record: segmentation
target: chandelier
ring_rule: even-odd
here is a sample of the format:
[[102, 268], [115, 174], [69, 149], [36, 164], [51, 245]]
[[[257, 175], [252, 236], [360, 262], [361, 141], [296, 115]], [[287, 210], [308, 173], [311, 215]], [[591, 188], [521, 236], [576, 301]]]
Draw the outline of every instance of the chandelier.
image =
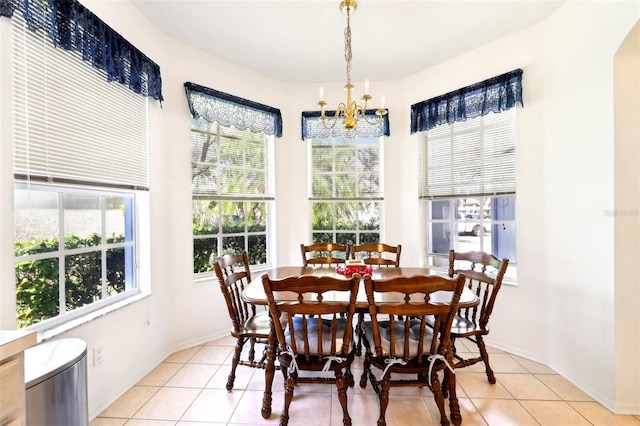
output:
[[320, 87], [320, 100], [318, 103], [321, 109], [321, 114], [320, 118], [322, 123], [325, 128], [330, 129], [334, 127], [341, 117], [344, 129], [349, 132], [354, 131], [360, 118], [364, 119], [367, 123], [374, 125], [381, 122], [384, 115], [388, 112], [384, 107], [384, 95], [381, 99], [380, 108], [376, 110], [377, 119], [368, 119], [366, 115], [367, 104], [371, 99], [369, 92], [369, 81], [365, 79], [364, 88], [364, 94], [361, 99], [364, 103], [362, 106], [357, 104], [355, 100], [352, 100], [352, 90], [354, 86], [351, 82], [352, 54], [351, 41], [350, 15], [357, 9], [357, 2], [354, 0], [342, 0], [340, 4], [341, 11], [347, 15], [347, 25], [344, 32], [345, 40], [345, 54], [347, 78], [347, 84], [344, 86], [347, 92], [347, 98], [346, 102], [341, 102], [336, 109], [335, 114], [329, 117], [325, 115], [325, 107], [327, 104], [324, 100], [324, 89]]

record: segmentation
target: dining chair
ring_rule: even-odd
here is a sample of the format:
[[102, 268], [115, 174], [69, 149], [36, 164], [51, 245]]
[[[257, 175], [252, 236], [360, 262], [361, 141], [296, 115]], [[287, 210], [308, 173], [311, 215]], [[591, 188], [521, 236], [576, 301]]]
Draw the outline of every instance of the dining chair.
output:
[[[349, 254], [352, 259], [358, 259], [363, 260], [365, 264], [372, 266], [387, 267], [400, 267], [401, 245], [393, 246], [383, 243], [364, 243], [359, 245], [353, 245], [349, 247]], [[361, 326], [364, 320], [364, 313], [359, 311], [356, 326], [356, 332], [358, 339], [356, 349], [356, 355], [360, 356], [362, 352], [362, 333]]]
[[[270, 328], [270, 318], [267, 310], [256, 312], [256, 306], [243, 301], [242, 296], [243, 289], [251, 282], [251, 276], [248, 257], [246, 252], [236, 254], [226, 254], [220, 257], [214, 263], [214, 267], [218, 280], [220, 289], [224, 297], [232, 324], [231, 335], [237, 339], [230, 372], [226, 385], [227, 390], [232, 390], [235, 379], [236, 367], [240, 365], [264, 369], [266, 365], [266, 345], [260, 360], [256, 361], [255, 356], [255, 343], [267, 344]], [[249, 348], [247, 359], [242, 359], [241, 356], [244, 346], [249, 341]]]
[[[460, 308], [453, 321], [451, 335], [453, 354], [456, 360], [455, 369], [473, 365], [481, 361], [484, 362], [486, 373], [489, 383], [496, 384], [496, 379], [489, 363], [489, 357], [482, 337], [489, 334], [489, 320], [509, 262], [506, 258], [499, 260], [495, 255], [477, 251], [460, 253], [450, 249], [449, 256], [449, 266], [448, 273], [451, 278], [456, 274], [465, 274], [467, 281], [466, 285], [475, 293], [479, 300], [478, 305], [470, 308]], [[470, 356], [466, 358], [457, 353], [455, 345], [456, 339], [465, 338], [477, 345], [479, 356]]]
[[[262, 280], [278, 342], [278, 359], [285, 381], [285, 391], [284, 406], [279, 425], [287, 426], [289, 418], [289, 408], [293, 398], [295, 386], [300, 383], [336, 383], [338, 396], [343, 412], [343, 425], [352, 425], [347, 406], [347, 387], [354, 382], [350, 367], [354, 358], [353, 337], [353, 320], [360, 277], [357, 273], [349, 279], [341, 279], [328, 276], [305, 275], [288, 277], [281, 279], [271, 279], [264, 273]], [[344, 302], [324, 301], [323, 294], [328, 293], [334, 296], [336, 291], [345, 293]], [[294, 296], [286, 302], [278, 302], [274, 293], [284, 291]], [[333, 372], [333, 377], [328, 376], [327, 372]]]
[[349, 249], [347, 245], [325, 242], [321, 242], [308, 245], [300, 244], [303, 266], [316, 265], [323, 265], [340, 264], [344, 263], [348, 257]]
[[349, 250], [351, 259], [362, 259], [366, 265], [390, 266], [400, 267], [401, 245], [394, 246], [383, 243], [365, 243], [363, 244], [351, 246]]
[[[441, 384], [438, 373], [444, 369], [444, 382], [449, 390], [449, 400], [452, 419], [461, 419], [455, 389], [455, 377], [452, 365], [453, 358], [449, 335], [451, 325], [458, 308], [465, 281], [464, 275], [460, 274], [457, 279], [451, 279], [440, 276], [416, 275], [410, 277], [402, 276], [384, 280], [373, 280], [370, 275], [365, 275], [364, 280], [369, 312], [371, 320], [363, 323], [365, 353], [364, 370], [360, 380], [360, 387], [366, 387], [367, 377], [380, 400], [380, 409], [377, 426], [386, 426], [386, 412], [389, 402], [389, 392], [391, 387], [402, 386], [428, 386], [433, 393], [436, 404], [440, 412], [442, 426], [446, 426], [450, 424], [446, 414]], [[437, 291], [451, 291], [451, 303], [435, 303], [429, 299]], [[434, 317], [433, 329], [426, 324], [429, 317]], [[373, 373], [372, 366], [381, 371], [379, 377]]]

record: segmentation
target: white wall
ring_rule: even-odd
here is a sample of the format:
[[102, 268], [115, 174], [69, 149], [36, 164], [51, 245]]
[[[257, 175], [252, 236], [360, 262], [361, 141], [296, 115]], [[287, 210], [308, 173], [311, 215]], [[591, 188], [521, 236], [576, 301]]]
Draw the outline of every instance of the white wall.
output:
[[640, 82], [640, 21], [638, 21], [616, 54], [614, 74], [614, 125], [615, 135], [614, 174], [615, 203], [613, 217], [615, 224], [615, 290], [615, 362], [616, 366], [615, 379], [615, 412], [630, 413], [637, 412], [637, 397], [640, 393], [640, 322], [640, 292], [637, 269], [640, 246], [640, 176], [637, 165], [640, 161]]
[[[615, 403], [614, 366], [613, 223], [603, 212], [613, 207], [613, 56], [623, 39], [640, 15], [636, 2], [567, 2], [548, 21], [398, 82], [372, 82], [371, 89], [376, 98], [385, 93], [391, 116], [391, 135], [385, 142], [386, 240], [403, 244], [403, 264], [421, 264], [425, 239], [416, 230], [423, 216], [417, 198], [417, 136], [409, 134], [409, 106], [414, 103], [516, 68], [523, 68], [524, 108], [518, 111], [518, 286], [504, 287], [492, 319], [491, 344], [548, 364], [613, 410]], [[276, 140], [276, 264], [299, 264], [299, 244], [310, 239], [307, 193], [306, 146], [300, 139], [300, 111], [316, 109], [318, 86], [278, 82], [167, 38], [153, 27], [129, 2], [86, 1], [88, 7], [161, 66], [165, 99], [162, 107], [150, 101], [151, 179], [151, 296], [64, 334], [85, 339], [90, 347], [104, 345], [105, 363], [89, 369], [89, 405], [92, 418], [170, 353], [228, 332], [228, 321], [216, 284], [210, 281], [193, 282], [191, 271], [190, 156], [188, 113], [183, 84], [190, 81], [282, 109], [285, 136]], [[0, 166], [0, 248], [4, 254], [12, 251], [12, 234], [4, 231], [12, 226], [11, 162], [6, 155], [6, 128], [3, 124]], [[13, 284], [13, 264], [4, 255], [0, 273], [3, 289]], [[325, 86], [327, 99], [340, 99], [342, 82]], [[2, 73], [0, 112], [5, 108], [6, 79]], [[639, 396], [624, 403], [640, 412]], [[6, 20], [0, 20], [0, 31], [4, 31]], [[619, 359], [624, 365], [633, 362], [628, 358]]]

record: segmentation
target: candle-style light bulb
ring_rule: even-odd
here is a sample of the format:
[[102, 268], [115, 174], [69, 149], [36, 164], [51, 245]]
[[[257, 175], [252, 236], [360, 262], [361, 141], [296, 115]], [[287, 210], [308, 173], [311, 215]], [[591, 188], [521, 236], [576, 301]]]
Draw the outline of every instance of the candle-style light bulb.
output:
[[370, 80], [366, 79], [364, 85], [364, 94], [367, 95], [369, 94], [369, 81]]
[[384, 109], [384, 106], [385, 98], [383, 95], [381, 98], [380, 105], [380, 109]]
[[321, 87], [319, 92], [320, 94], [320, 101], [323, 101], [324, 99], [324, 89], [325, 88]]

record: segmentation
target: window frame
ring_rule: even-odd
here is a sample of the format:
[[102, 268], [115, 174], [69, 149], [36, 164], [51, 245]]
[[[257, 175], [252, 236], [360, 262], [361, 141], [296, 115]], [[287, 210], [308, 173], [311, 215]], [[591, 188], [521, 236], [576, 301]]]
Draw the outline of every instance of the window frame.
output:
[[[505, 189], [497, 190], [491, 181], [486, 187], [481, 176], [475, 191], [460, 191], [460, 187], [455, 185], [456, 160], [449, 158], [450, 175], [451, 179], [450, 192], [438, 191], [438, 186], [435, 191], [429, 192], [427, 179], [429, 174], [428, 152], [429, 134], [435, 132], [439, 133], [437, 139], [451, 151], [449, 155], [454, 156], [457, 135], [474, 139], [481, 153], [485, 148], [484, 134], [487, 127], [484, 122], [487, 116], [483, 116], [443, 125], [430, 130], [418, 133], [420, 176], [420, 199], [425, 213], [426, 231], [425, 259], [428, 266], [440, 271], [448, 271], [448, 252], [439, 252], [434, 249], [433, 230], [435, 224], [449, 230], [449, 234], [453, 234], [453, 238], [449, 237], [449, 249], [460, 250], [460, 226], [466, 227], [468, 223], [481, 225], [486, 229], [485, 223], [489, 225], [490, 234], [502, 227], [508, 233], [503, 237], [506, 242], [509, 238], [507, 234], [512, 234], [512, 245], [506, 251], [513, 254], [505, 279], [513, 283], [517, 280], [516, 236], [517, 222], [515, 207], [517, 200], [515, 161], [515, 153], [517, 142], [516, 124], [517, 120], [516, 107], [499, 114], [506, 114], [498, 118], [495, 113], [488, 114], [490, 119], [512, 127], [506, 134], [513, 136], [506, 146], [507, 149], [513, 149], [514, 154], [512, 175], [508, 177], [513, 180]], [[491, 210], [491, 217], [485, 218], [485, 199], [498, 200], [512, 199], [515, 203], [511, 207], [513, 217], [496, 217], [497, 212]], [[483, 213], [480, 217], [467, 220], [460, 218], [457, 206], [460, 201], [465, 199], [476, 199]], [[433, 206], [434, 202], [447, 202], [448, 217], [434, 219]], [[496, 253], [496, 248], [492, 245], [501, 237], [498, 233], [495, 237], [481, 232], [479, 243], [473, 250], [484, 250], [484, 238], [491, 238], [491, 251]], [[480, 160], [476, 165], [482, 173], [487, 164]], [[490, 149], [503, 149], [502, 145], [494, 142]], [[472, 132], [465, 128], [471, 128], [477, 125], [477, 130]], [[487, 125], [492, 129], [496, 122]], [[443, 137], [444, 132], [448, 133], [448, 137]], [[457, 131], [456, 127], [463, 127]]]
[[[16, 181], [13, 190], [40, 191], [56, 194], [57, 200], [58, 234], [58, 250], [29, 255], [19, 256], [14, 256], [14, 262], [16, 266], [20, 263], [26, 261], [50, 259], [57, 259], [59, 267], [58, 282], [59, 286], [58, 315], [35, 323], [23, 328], [27, 330], [44, 331], [58, 327], [67, 322], [81, 318], [107, 307], [116, 304], [144, 293], [146, 289], [142, 282], [142, 277], [146, 275], [140, 265], [145, 252], [140, 243], [143, 232], [140, 226], [140, 211], [148, 210], [145, 206], [148, 202], [148, 195], [147, 191], [121, 190], [95, 187], [43, 184], [32, 184]], [[61, 200], [68, 194], [97, 196], [101, 198], [112, 196], [118, 196], [131, 199], [131, 210], [128, 214], [131, 228], [131, 241], [116, 243], [107, 243], [108, 231], [104, 222], [105, 216], [105, 202], [100, 202], [101, 230], [101, 245], [78, 248], [67, 248], [59, 241], [64, 241], [65, 235], [64, 224], [65, 206]], [[107, 295], [105, 281], [108, 268], [102, 268], [100, 284], [102, 288], [100, 299], [94, 302], [69, 310], [64, 306], [65, 279], [64, 275], [67, 256], [86, 253], [101, 252], [101, 266], [106, 267], [106, 254], [107, 250], [130, 247], [133, 252], [129, 258], [131, 271], [130, 281], [125, 283], [126, 287], [124, 291], [111, 296]]]
[[[332, 241], [326, 241], [345, 245], [350, 244], [356, 245], [368, 242], [378, 242], [384, 240], [384, 136], [339, 136], [313, 137], [307, 138], [308, 148], [308, 186], [310, 218], [309, 242], [322, 242], [315, 236], [323, 234], [332, 236]], [[323, 146], [332, 150], [331, 160], [336, 160], [336, 151], [350, 146], [354, 153], [354, 160], [358, 162], [358, 151], [362, 145], [365, 149], [374, 139], [378, 154], [377, 165], [374, 169], [362, 171], [358, 164], [354, 164], [352, 168], [337, 170], [335, 161], [333, 161], [331, 170], [320, 171], [314, 165], [314, 149], [319, 149]], [[332, 227], [325, 229], [316, 228], [313, 222], [315, 207], [322, 204], [332, 205]], [[337, 193], [335, 176], [355, 174], [355, 189], [352, 196]], [[344, 228], [339, 226], [337, 218], [341, 205], [353, 203], [356, 205], [353, 217], [354, 228]], [[314, 179], [318, 177], [318, 172], [322, 176], [332, 176], [332, 187], [331, 194], [315, 194]], [[370, 174], [373, 180], [377, 180], [377, 191], [369, 191], [369, 196], [361, 194], [358, 184], [358, 176]], [[371, 210], [372, 205], [376, 205], [372, 210], [377, 210], [377, 229], [367, 230], [362, 227], [363, 222], [360, 217], [367, 214], [367, 210]], [[363, 235], [377, 235], [377, 238], [362, 238]], [[369, 140], [369, 142], [358, 143], [361, 139]]]
[[[241, 130], [232, 125], [224, 125], [217, 122], [211, 122], [203, 118], [190, 118], [190, 135], [191, 147], [193, 151], [196, 141], [193, 134], [206, 134], [215, 138], [220, 145], [220, 138], [238, 139], [240, 144], [244, 145], [244, 133], [248, 132], [263, 138], [262, 142], [264, 149], [264, 181], [265, 187], [263, 192], [239, 191], [235, 193], [228, 191], [228, 187], [224, 187], [223, 182], [213, 189], [207, 188], [201, 191], [196, 189], [192, 180], [192, 224], [194, 228], [192, 236], [193, 242], [193, 274], [196, 280], [212, 278], [215, 274], [211, 262], [215, 252], [219, 256], [226, 253], [223, 239], [242, 237], [244, 241], [244, 249], [250, 254], [249, 243], [251, 238], [264, 236], [265, 244], [265, 263], [251, 263], [251, 269], [262, 269], [270, 267], [272, 263], [272, 246], [274, 223], [274, 206], [275, 198], [273, 192], [275, 176], [274, 159], [274, 136], [259, 132], [255, 132], [249, 129]], [[209, 233], [196, 233], [195, 203], [200, 201], [217, 202], [219, 211], [221, 203], [244, 203], [244, 232], [224, 232], [225, 221], [223, 213], [218, 212], [218, 219], [215, 232]], [[225, 168], [246, 172], [245, 176], [251, 173], [246, 151], [242, 151], [243, 159], [241, 166], [229, 166], [220, 155], [216, 155], [217, 162], [195, 160], [192, 152], [192, 171], [197, 167], [196, 163], [207, 164], [217, 173], [221, 165]], [[249, 219], [247, 203], [265, 203], [264, 211], [266, 218], [264, 223], [265, 231], [249, 231]], [[196, 252], [196, 240], [215, 240], [215, 247], [206, 263], [207, 270], [196, 271], [197, 267], [204, 262]], [[215, 127], [215, 131], [207, 132], [202, 130], [202, 125]], [[247, 189], [246, 180], [243, 180], [243, 188]], [[223, 135], [222, 129], [226, 129], [227, 133]]]

